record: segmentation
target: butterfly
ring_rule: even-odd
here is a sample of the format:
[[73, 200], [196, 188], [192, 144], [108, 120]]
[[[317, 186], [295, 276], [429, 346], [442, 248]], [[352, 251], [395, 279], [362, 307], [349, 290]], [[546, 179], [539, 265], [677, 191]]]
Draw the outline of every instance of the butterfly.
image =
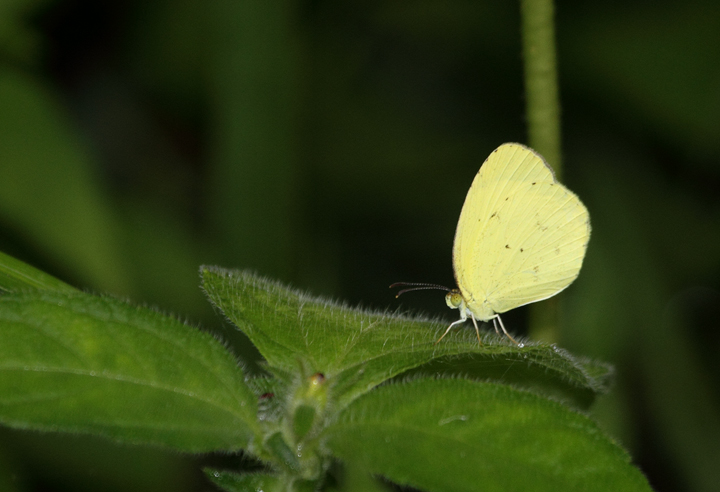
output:
[[464, 202], [456, 230], [453, 248], [453, 266], [457, 288], [451, 289], [437, 284], [398, 282], [390, 287], [406, 287], [398, 292], [396, 297], [413, 290], [438, 289], [447, 291], [445, 299], [448, 306], [460, 310], [460, 319], [452, 323], [435, 344], [444, 338], [453, 326], [464, 323], [469, 317], [473, 322], [478, 340], [481, 344], [478, 323], [491, 321], [498, 335], [498, 325], [509, 339], [518, 344], [504, 326], [500, 314], [520, 306], [550, 298], [568, 287], [579, 275], [591, 233], [589, 214], [586, 208], [575, 194], [556, 181], [553, 170], [536, 151], [517, 143], [505, 143], [493, 151], [483, 164], [474, 179]]

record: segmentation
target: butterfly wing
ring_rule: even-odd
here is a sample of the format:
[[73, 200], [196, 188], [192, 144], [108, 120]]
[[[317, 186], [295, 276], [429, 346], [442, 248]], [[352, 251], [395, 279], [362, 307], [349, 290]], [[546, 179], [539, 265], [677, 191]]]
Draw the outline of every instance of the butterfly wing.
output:
[[532, 150], [519, 144], [502, 144], [487, 159], [474, 179], [463, 206], [456, 232], [453, 249], [453, 259], [456, 281], [466, 303], [477, 319], [485, 320], [519, 306], [548, 298], [563, 290], [578, 276], [590, 236], [589, 214], [576, 195], [556, 181], [552, 170], [539, 155]]

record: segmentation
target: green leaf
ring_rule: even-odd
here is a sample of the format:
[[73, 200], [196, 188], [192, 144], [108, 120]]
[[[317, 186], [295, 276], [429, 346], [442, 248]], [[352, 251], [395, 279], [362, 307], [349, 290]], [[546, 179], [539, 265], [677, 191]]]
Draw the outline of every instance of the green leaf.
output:
[[297, 454], [289, 447], [281, 433], [277, 432], [269, 437], [265, 442], [265, 447], [272, 455], [275, 459], [275, 462], [280, 464], [285, 468], [287, 472], [293, 474], [297, 472], [301, 469], [299, 460]]
[[0, 252], [0, 290], [8, 292], [14, 292], [31, 289], [55, 291], [68, 293], [77, 292], [73, 287], [33, 267], [10, 256]]
[[280, 481], [277, 476], [263, 473], [250, 473], [240, 474], [232, 472], [209, 469], [204, 470], [211, 481], [224, 490], [231, 492], [270, 491], [279, 490]]
[[418, 379], [409, 383], [386, 385], [354, 401], [327, 430], [326, 443], [333, 453], [348, 462], [357, 461], [371, 472], [383, 475], [395, 482], [431, 491], [505, 491], [509, 490], [558, 491], [651, 491], [641, 472], [631, 465], [629, 455], [601, 431], [594, 422], [558, 403], [508, 386], [457, 379], [445, 380]]
[[338, 478], [337, 483], [325, 488], [325, 492], [393, 492], [398, 490], [385, 481], [381, 481], [381, 477], [374, 476], [366, 470], [362, 469], [357, 462], [345, 462], [339, 467], [341, 471]]
[[235, 358], [212, 336], [150, 309], [132, 306], [116, 299], [85, 294], [25, 293], [0, 296], [0, 422], [13, 427], [54, 431], [91, 433], [130, 443], [158, 444], [185, 451], [236, 450], [247, 446], [252, 434], [257, 405], [255, 397], [245, 383]]
[[250, 473], [240, 474], [232, 472], [209, 469], [204, 469], [205, 472], [209, 479], [225, 491], [233, 492], [313, 492], [318, 490], [317, 482], [313, 481], [297, 479], [296, 477], [286, 476], [279, 476], [263, 473]]
[[105, 196], [90, 154], [60, 99], [39, 82], [19, 71], [0, 65], [0, 190], [0, 218], [11, 225], [27, 241], [62, 267], [71, 271], [83, 282], [114, 292], [128, 292], [130, 288], [128, 275], [122, 264], [123, 256], [117, 245], [118, 224], [108, 200]]
[[[440, 333], [448, 327], [445, 323], [350, 308], [316, 298], [247, 272], [231, 271], [213, 267], [201, 267], [203, 287], [211, 301], [250, 338], [271, 366], [290, 373], [297, 372], [299, 360], [309, 363], [311, 371], [323, 373], [333, 386], [334, 395], [339, 397], [341, 406], [386, 380], [412, 369], [422, 372], [453, 372], [477, 378], [491, 378], [528, 386], [586, 407], [596, 394], [606, 389], [608, 368], [577, 360], [567, 352], [551, 345], [525, 342], [521, 347], [493, 333], [483, 334], [483, 345], [479, 346], [472, 330], [458, 330], [451, 333], [439, 344], [435, 345]], [[433, 365], [422, 367], [432, 361]]]
[[295, 440], [300, 441], [305, 437], [315, 422], [316, 418], [317, 410], [315, 407], [307, 405], [299, 405], [295, 410], [293, 418], [293, 431]]
[[286, 386], [275, 378], [261, 377], [248, 379], [246, 382], [256, 395], [258, 402], [258, 408], [257, 419], [267, 423], [279, 421], [283, 414], [286, 400]]
[[493, 380], [523, 388], [553, 398], [582, 409], [589, 409], [596, 396], [607, 391], [613, 374], [613, 368], [607, 364], [580, 358], [576, 358], [567, 352], [552, 345], [533, 344], [514, 351], [508, 351], [497, 357], [469, 353], [438, 358], [426, 364], [396, 376], [396, 380], [419, 374], [482, 380]]

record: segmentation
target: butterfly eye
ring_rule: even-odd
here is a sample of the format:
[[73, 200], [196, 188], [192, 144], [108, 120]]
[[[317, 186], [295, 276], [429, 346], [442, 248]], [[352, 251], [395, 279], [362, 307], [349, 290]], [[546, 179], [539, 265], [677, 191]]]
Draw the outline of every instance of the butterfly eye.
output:
[[450, 308], [456, 309], [460, 308], [461, 304], [463, 303], [463, 299], [461, 294], [457, 289], [453, 289], [453, 290], [447, 293], [445, 297], [446, 303]]

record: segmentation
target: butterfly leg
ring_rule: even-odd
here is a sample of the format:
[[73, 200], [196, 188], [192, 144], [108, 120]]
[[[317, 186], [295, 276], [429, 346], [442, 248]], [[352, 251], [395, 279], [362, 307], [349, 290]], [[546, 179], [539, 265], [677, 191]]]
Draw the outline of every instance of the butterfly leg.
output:
[[435, 345], [436, 345], [448, 334], [452, 327], [458, 324], [461, 324], [466, 321], [467, 318], [462, 318], [450, 324], [449, 326], [443, 334], [434, 344]]
[[[519, 345], [517, 341], [509, 334], [505, 328], [503, 323], [499, 315], [496, 315], [496, 317], [504, 334], [513, 342], [517, 345]], [[492, 320], [495, 321], [495, 318]]]
[[498, 335], [500, 335], [500, 333], [498, 329], [496, 318], [493, 318], [493, 325], [495, 330]]
[[471, 318], [475, 328], [478, 341], [481, 346], [483, 345], [481, 340], [480, 338], [478, 325], [476, 319], [475, 320], [474, 315], [471, 314]]

